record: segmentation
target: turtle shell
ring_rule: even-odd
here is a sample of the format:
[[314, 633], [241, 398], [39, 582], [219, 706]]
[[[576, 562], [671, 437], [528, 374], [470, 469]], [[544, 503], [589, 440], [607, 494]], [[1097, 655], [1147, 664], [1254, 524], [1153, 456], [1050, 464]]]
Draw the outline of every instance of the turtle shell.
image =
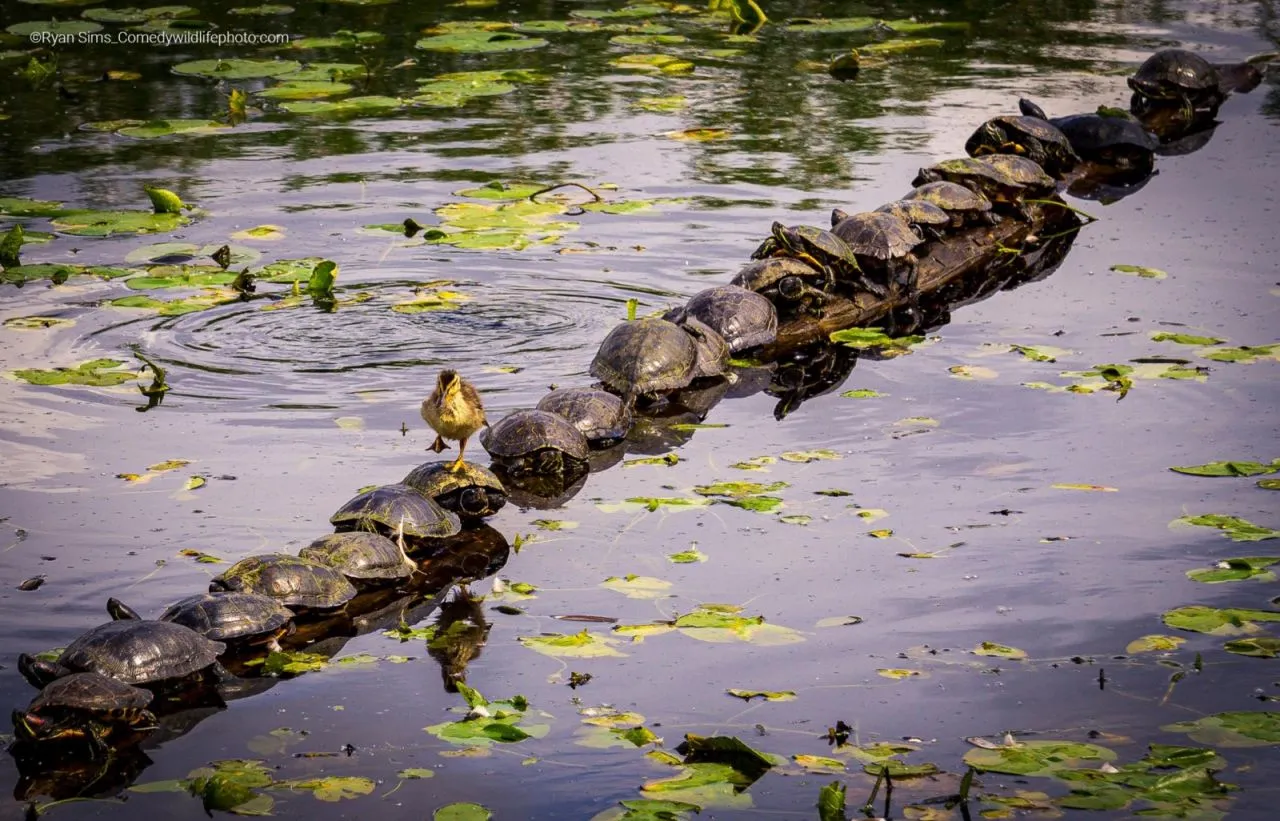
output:
[[210, 582], [209, 592], [251, 592], [269, 596], [284, 605], [323, 609], [339, 607], [356, 596], [356, 590], [341, 573], [329, 567], [286, 554], [267, 554], [243, 559]]
[[917, 187], [903, 197], [904, 202], [918, 199], [935, 205], [949, 212], [972, 212], [979, 213], [989, 211], [993, 205], [985, 196], [959, 184], [947, 181], [938, 181], [924, 184]]
[[690, 335], [674, 323], [658, 318], [645, 318], [618, 324], [604, 339], [590, 366], [590, 374], [601, 380], [606, 387], [624, 395], [644, 394], [677, 389], [692, 382], [697, 362], [697, 345]]
[[461, 524], [456, 514], [446, 510], [429, 497], [406, 484], [392, 484], [374, 488], [358, 495], [347, 502], [331, 516], [330, 521], [340, 531], [363, 530], [379, 532], [388, 536], [399, 534], [412, 538], [444, 538], [460, 532]]
[[159, 620], [184, 625], [210, 640], [229, 641], [273, 634], [287, 626], [293, 617], [293, 613], [272, 597], [255, 593], [235, 592], [197, 594], [183, 599], [171, 605], [159, 616]]
[[971, 157], [989, 153], [1023, 155], [1043, 165], [1045, 171], [1059, 178], [1073, 170], [1080, 160], [1069, 140], [1063, 132], [1045, 119], [1034, 116], [1006, 115], [993, 118], [979, 127], [965, 143], [965, 150]]
[[79, 672], [62, 677], [46, 685], [28, 707], [28, 712], [39, 712], [46, 709], [67, 709], [103, 712], [128, 708], [145, 708], [154, 697], [151, 691], [128, 684], [95, 672]]
[[1159, 141], [1141, 125], [1137, 119], [1129, 116], [1109, 116], [1091, 113], [1055, 117], [1052, 121], [1068, 138], [1077, 152], [1087, 159], [1099, 159], [1103, 153], [1117, 149], [1129, 149], [1134, 151], [1152, 153], [1159, 147]]
[[507, 500], [506, 490], [496, 475], [484, 467], [465, 461], [455, 469], [452, 461], [437, 461], [421, 464], [404, 477], [402, 483], [430, 497], [447, 510], [451, 510], [466, 519], [480, 519], [494, 514], [504, 506]]
[[919, 226], [945, 226], [950, 223], [951, 217], [946, 211], [934, 203], [921, 199], [903, 199], [880, 206], [875, 211], [893, 215], [911, 224]]
[[852, 266], [856, 271], [856, 260], [852, 251], [842, 239], [830, 231], [809, 225], [785, 226], [778, 222], [773, 222], [772, 235], [783, 246], [808, 253], [822, 264], [836, 267], [843, 271], [845, 267]]
[[299, 551], [299, 557], [337, 570], [353, 581], [369, 582], [387, 580], [392, 581], [410, 578], [416, 569], [415, 565], [407, 559], [399, 546], [388, 537], [368, 531], [332, 533], [314, 541], [308, 546]]
[[187, 627], [169, 622], [146, 620], [111, 621], [87, 631], [67, 646], [57, 661], [58, 666], [69, 672], [95, 672], [128, 684], [141, 684], [181, 678], [212, 666], [226, 649], [223, 643], [206, 639]]
[[508, 415], [481, 434], [482, 445], [494, 458], [505, 460], [517, 460], [545, 450], [557, 450], [576, 460], [585, 461], [589, 453], [587, 440], [578, 428], [560, 415], [542, 410], [518, 410]]
[[[775, 342], [778, 322], [776, 309], [770, 300], [737, 284], [707, 288], [694, 295], [678, 312], [683, 316], [692, 316], [720, 334], [733, 352]], [[770, 262], [798, 264], [807, 267], [803, 262], [786, 258], [776, 258], [752, 264], [758, 266]]]
[[984, 187], [989, 185], [1021, 188], [1022, 184], [1006, 170], [981, 161], [977, 158], [965, 157], [940, 161], [931, 167], [922, 169], [913, 182], [913, 186], [939, 180], [947, 180], [963, 184], [972, 181]]
[[74, 738], [102, 739], [116, 727], [130, 727], [143, 730], [155, 724], [155, 715], [144, 708], [154, 699], [151, 691], [124, 683], [95, 672], [82, 672], [64, 676], [46, 685], [25, 711], [15, 710], [12, 715], [15, 737], [20, 740], [37, 742]]
[[695, 317], [686, 316], [679, 325], [693, 337], [697, 350], [697, 358], [693, 374], [694, 378], [714, 377], [722, 375], [727, 370], [730, 351], [728, 344], [720, 334], [705, 323]]
[[730, 285], [740, 287], [756, 293], [764, 291], [777, 284], [779, 280], [789, 276], [795, 276], [804, 279], [814, 279], [822, 276], [822, 273], [804, 261], [787, 257], [772, 257], [752, 262], [747, 265], [731, 280]]
[[1053, 177], [1049, 176], [1039, 164], [1027, 158], [1014, 155], [994, 154], [970, 159], [975, 162], [990, 168], [993, 172], [1026, 188], [1032, 193], [1048, 193], [1054, 191], [1057, 184]]
[[887, 213], [879, 212], [865, 212], [848, 216], [831, 230], [838, 236], [858, 255], [868, 256], [880, 260], [895, 259], [909, 254], [914, 247], [923, 241], [906, 221]]
[[536, 409], [556, 414], [566, 419], [584, 435], [590, 444], [604, 445], [624, 438], [630, 428], [633, 417], [632, 413], [618, 397], [606, 391], [593, 388], [565, 388], [551, 391], [539, 400]]
[[1165, 49], [1155, 53], [1145, 61], [1127, 82], [1132, 89], [1151, 97], [1161, 99], [1179, 96], [1185, 93], [1217, 92], [1219, 81], [1218, 70], [1200, 55], [1181, 49]]

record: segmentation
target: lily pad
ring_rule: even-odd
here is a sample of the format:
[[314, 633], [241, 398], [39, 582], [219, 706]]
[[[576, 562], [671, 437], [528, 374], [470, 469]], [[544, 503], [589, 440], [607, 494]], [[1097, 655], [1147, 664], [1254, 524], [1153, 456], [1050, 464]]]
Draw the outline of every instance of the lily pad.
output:
[[1280, 653], [1280, 639], [1272, 637], [1256, 637], [1228, 641], [1223, 645], [1226, 651], [1234, 654], [1262, 658], [1276, 658]]
[[1221, 560], [1212, 568], [1204, 568], [1187, 571], [1186, 576], [1192, 580], [1204, 583], [1217, 583], [1255, 579], [1261, 581], [1272, 581], [1276, 579], [1276, 574], [1267, 568], [1280, 562], [1280, 557], [1235, 557]]
[[708, 559], [707, 555], [702, 553], [694, 546], [687, 550], [674, 553], [668, 554], [667, 559], [673, 563], [680, 564], [685, 564], [706, 562]]
[[173, 66], [173, 72], [182, 75], [200, 76], [212, 79], [225, 80], [237, 80], [269, 78], [298, 71], [302, 68], [300, 63], [289, 60], [229, 58], [191, 61]]
[[1262, 358], [1280, 359], [1280, 343], [1258, 346], [1244, 346], [1229, 348], [1218, 348], [1197, 351], [1198, 356], [1215, 361], [1228, 362], [1240, 364], [1251, 364]]
[[188, 218], [179, 214], [164, 213], [160, 214], [138, 211], [86, 211], [65, 212], [51, 221], [53, 228], [59, 233], [79, 236], [102, 237], [120, 234], [141, 234], [169, 232], [192, 221]]
[[1269, 464], [1247, 461], [1221, 461], [1191, 466], [1176, 466], [1168, 469], [1175, 472], [1190, 475], [1215, 477], [1234, 476], [1250, 476], [1275, 473], [1280, 470], [1280, 460], [1276, 460]]
[[417, 49], [462, 53], [483, 53], [537, 49], [547, 45], [549, 41], [512, 32], [494, 32], [478, 30], [470, 30], [425, 37], [414, 43]]
[[1177, 650], [1181, 645], [1185, 644], [1186, 639], [1177, 636], [1161, 635], [1148, 635], [1130, 642], [1126, 647], [1125, 652], [1131, 654], [1147, 652], [1169, 652]]
[[633, 101], [632, 106], [641, 110], [658, 113], [674, 113], [685, 109], [689, 105], [687, 97], [679, 95], [658, 97], [643, 97]]
[[1236, 711], [1216, 714], [1193, 721], [1180, 722], [1160, 727], [1163, 731], [1188, 733], [1197, 742], [1213, 746], [1234, 747], [1247, 747], [1280, 744], [1280, 712], [1270, 711]]
[[841, 393], [840, 396], [844, 398], [865, 399], [882, 397], [887, 395], [873, 389], [853, 389]]
[[22, 198], [0, 197], [0, 215], [18, 217], [51, 217], [60, 215], [66, 211], [63, 203], [54, 201], [44, 201]]
[[309, 790], [317, 799], [328, 802], [336, 802], [345, 799], [351, 799], [372, 793], [376, 786], [375, 782], [369, 778], [356, 776], [328, 776], [322, 778], [281, 782], [280, 785], [297, 790]]
[[552, 634], [529, 637], [522, 637], [518, 639], [521, 644], [544, 655], [560, 658], [577, 658], [622, 657], [626, 655], [613, 647], [617, 640], [584, 630], [576, 634]]
[[5, 30], [10, 34], [28, 38], [34, 35], [46, 35], [50, 38], [67, 38], [63, 42], [73, 42], [76, 36], [101, 31], [103, 27], [98, 23], [85, 20], [55, 21], [33, 21], [9, 25]]
[[206, 289], [197, 295], [167, 300], [160, 300], [147, 295], [135, 295], [108, 300], [107, 304], [119, 308], [131, 308], [153, 310], [164, 316], [177, 316], [201, 311], [239, 300], [239, 294], [232, 289]]
[[1088, 743], [1044, 740], [1033, 740], [993, 749], [972, 749], [964, 755], [964, 763], [979, 770], [1013, 775], [1036, 776], [1051, 776], [1063, 770], [1115, 760], [1116, 754], [1109, 749]]
[[1017, 648], [1006, 646], [991, 642], [985, 641], [971, 651], [976, 655], [994, 657], [1015, 660], [1021, 660], [1027, 658], [1027, 653]]
[[1167, 272], [1159, 269], [1129, 264], [1116, 264], [1109, 267], [1111, 271], [1137, 276], [1142, 278], [1157, 279], [1164, 279], [1168, 276]]
[[73, 325], [76, 320], [55, 317], [39, 316], [22, 316], [5, 319], [2, 327], [20, 330], [41, 330], [56, 327]]
[[725, 692], [732, 696], [748, 701], [754, 698], [760, 698], [767, 701], [792, 701], [796, 699], [796, 693], [793, 691], [771, 691], [730, 688]]
[[291, 40], [287, 47], [291, 50], [313, 50], [343, 48], [354, 48], [365, 47], [380, 44], [385, 40], [385, 36], [378, 32], [370, 31], [361, 31], [339, 30], [333, 34], [328, 36], [305, 37]]
[[291, 113], [297, 114], [321, 116], [328, 115], [354, 115], [378, 113], [393, 109], [400, 108], [404, 102], [397, 98], [375, 95], [356, 97], [335, 101], [289, 101], [281, 104], [281, 108]]
[[310, 81], [290, 80], [277, 85], [254, 92], [258, 96], [270, 99], [283, 100], [306, 100], [338, 96], [351, 92], [354, 87], [346, 83], [326, 80], [322, 81]]
[[139, 139], [151, 139], [179, 134], [198, 135], [210, 134], [231, 127], [226, 124], [211, 120], [189, 119], [149, 120], [139, 125], [130, 125], [117, 129], [118, 134]]
[[690, 613], [681, 616], [673, 623], [677, 629], [690, 638], [715, 643], [744, 641], [766, 646], [796, 643], [804, 641], [803, 635], [793, 629], [767, 623], [763, 616], [741, 616], [741, 608], [733, 605], [703, 604]]
[[455, 802], [436, 809], [433, 814], [433, 821], [489, 821], [492, 817], [491, 811], [482, 805], [470, 802]]
[[244, 7], [236, 7], [229, 9], [227, 13], [231, 15], [242, 16], [280, 16], [293, 13], [296, 10], [291, 6], [280, 4], [261, 4], [263, 5]]
[[665, 597], [672, 586], [671, 582], [651, 577], [630, 574], [623, 577], [610, 577], [601, 583], [602, 587], [621, 593], [629, 598], [638, 599], [653, 599]]
[[1217, 608], [1201, 605], [1192, 605], [1173, 609], [1164, 613], [1162, 619], [1167, 626], [1176, 629], [1222, 636], [1237, 635], [1260, 632], [1257, 622], [1280, 622], [1280, 612], [1230, 608]]
[[131, 370], [124, 371], [116, 370], [126, 363], [118, 360], [104, 358], [87, 361], [73, 367], [43, 370], [39, 369], [20, 369], [13, 372], [15, 377], [34, 385], [48, 386], [57, 385], [75, 385], [95, 387], [108, 387], [122, 384], [136, 379], [136, 373]]
[[832, 460], [838, 460], [843, 458], [841, 454], [833, 450], [827, 449], [816, 449], [805, 451], [790, 451], [781, 453], [779, 457], [782, 461], [797, 463], [807, 463], [815, 461]]
[[1233, 541], [1259, 541], [1280, 538], [1280, 531], [1275, 530], [1258, 525], [1241, 518], [1220, 514], [1204, 514], [1196, 516], [1185, 516], [1177, 518], [1172, 524], [1185, 524], [1217, 528], [1222, 531]]
[[675, 74], [681, 74], [693, 72], [696, 67], [692, 61], [671, 55], [656, 53], [646, 53], [642, 54], [629, 54], [623, 55], [610, 62], [616, 68]]
[[1152, 332], [1151, 339], [1158, 342], [1167, 341], [1182, 344], [1200, 346], [1209, 346], [1221, 344], [1226, 341], [1215, 337], [1202, 336], [1168, 332]]
[[106, 279], [113, 279], [137, 273], [134, 269], [118, 268], [107, 266], [89, 266], [70, 264], [46, 263], [14, 266], [0, 270], [0, 282], [23, 283], [47, 279], [56, 284], [66, 283], [72, 276], [90, 276]]

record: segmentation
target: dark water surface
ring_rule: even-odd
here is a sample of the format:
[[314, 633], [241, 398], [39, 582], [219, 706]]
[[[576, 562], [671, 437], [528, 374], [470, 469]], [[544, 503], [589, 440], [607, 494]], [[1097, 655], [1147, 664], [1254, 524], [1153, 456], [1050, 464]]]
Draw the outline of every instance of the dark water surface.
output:
[[[199, 818], [200, 802], [183, 793], [119, 792], [127, 784], [179, 779], [215, 759], [263, 758], [278, 780], [337, 775], [375, 779], [372, 794], [326, 804], [305, 791], [272, 791], [279, 817], [420, 819], [453, 800], [481, 802], [503, 818], [589, 818], [675, 771], [631, 746], [585, 747], [582, 708], [633, 710], [671, 749], [688, 733], [733, 735], [778, 756], [827, 755], [826, 728], [847, 721], [859, 742], [916, 740], [910, 759], [957, 775], [900, 784], [894, 806], [955, 791], [969, 737], [1021, 730], [1079, 742], [1095, 730], [1124, 763], [1142, 758], [1148, 742], [1195, 743], [1160, 726], [1227, 710], [1265, 710], [1257, 695], [1279, 695], [1276, 661], [1224, 654], [1221, 637], [1190, 633], [1178, 651], [1113, 660], [1138, 636], [1173, 633], [1159, 615], [1188, 603], [1270, 609], [1275, 582], [1198, 585], [1184, 573], [1230, 556], [1274, 554], [1273, 542], [1233, 544], [1212, 528], [1168, 526], [1179, 516], [1218, 512], [1280, 527], [1276, 496], [1248, 478], [1199, 478], [1170, 473], [1169, 466], [1278, 458], [1276, 356], [1248, 364], [1214, 361], [1151, 333], [1172, 330], [1258, 346], [1277, 342], [1280, 90], [1274, 79], [1221, 107], [1219, 128], [1197, 152], [1159, 158], [1157, 176], [1118, 202], [1070, 201], [1101, 219], [1083, 229], [1063, 265], [1049, 277], [964, 308], [907, 357], [859, 361], [847, 378], [775, 422], [775, 395], [725, 399], [677, 446], [678, 465], [621, 465], [596, 474], [558, 511], [504, 509], [490, 524], [508, 541], [534, 534], [496, 575], [538, 587], [534, 599], [484, 601], [488, 642], [466, 668], [466, 682], [493, 700], [524, 694], [547, 735], [469, 755], [423, 731], [462, 705], [421, 640], [402, 644], [374, 630], [330, 649], [380, 661], [330, 667], [187, 717], [145, 745], [150, 767], [88, 792], [127, 800], [56, 805], [56, 817]], [[217, 246], [257, 224], [282, 226], [282, 240], [235, 240], [272, 260], [317, 255], [340, 263], [339, 298], [368, 293], [366, 302], [263, 312], [263, 299], [173, 317], [103, 304], [134, 292], [116, 280], [0, 284], [0, 317], [60, 316], [75, 324], [40, 330], [0, 327], [0, 371], [67, 366], [104, 356], [133, 363], [132, 345], [167, 369], [171, 391], [146, 414], [134, 382], [111, 388], [42, 387], [0, 379], [0, 706], [23, 706], [33, 693], [13, 667], [17, 654], [61, 646], [100, 620], [112, 594], [148, 615], [202, 588], [223, 568], [179, 555], [189, 548], [227, 559], [299, 548], [328, 531], [327, 516], [362, 486], [395, 481], [430, 454], [418, 407], [442, 365], [459, 369], [482, 390], [491, 419], [534, 404], [549, 384], [585, 384], [592, 353], [634, 296], [649, 313], [730, 278], [774, 221], [824, 223], [832, 206], [865, 211], [902, 194], [919, 165], [957, 154], [974, 126], [1028, 95], [1057, 115], [1128, 103], [1124, 77], [1155, 48], [1180, 44], [1228, 62], [1277, 47], [1272, 3], [765, 3], [770, 16], [856, 16], [965, 22], [969, 28], [915, 32], [944, 42], [898, 53], [845, 85], [804, 64], [868, 42], [868, 34], [800, 34], [770, 24], [752, 40], [725, 41], [722, 26], [662, 15], [688, 43], [639, 47], [609, 44], [610, 33], [547, 33], [548, 47], [482, 56], [414, 50], [421, 29], [448, 20], [559, 20], [606, 3], [512, 2], [474, 10], [432, 3], [362, 6], [302, 2], [286, 17], [232, 17], [229, 3], [205, 2], [198, 16], [225, 29], [319, 37], [343, 28], [386, 33], [380, 46], [284, 52], [291, 60], [369, 63], [354, 93], [411, 96], [420, 80], [458, 70], [535, 68], [547, 79], [455, 108], [423, 107], [350, 119], [261, 112], [230, 132], [143, 139], [77, 130], [80, 123], [117, 118], [218, 118], [233, 87], [255, 90], [271, 81], [216, 82], [171, 74], [173, 64], [209, 56], [276, 56], [274, 49], [62, 45], [54, 51], [71, 99], [14, 75], [26, 54], [2, 62], [0, 196], [56, 200], [87, 208], [146, 208], [143, 183], [170, 188], [208, 213], [168, 235], [102, 238], [64, 236], [24, 247], [23, 261], [122, 265], [132, 250], [163, 240]], [[671, 198], [644, 212], [556, 217], [580, 224], [556, 241], [520, 249], [462, 250], [365, 228], [413, 217], [424, 224], [459, 190], [494, 180], [615, 184], [614, 199]], [[518, 639], [610, 627], [551, 618], [594, 613], [634, 625], [689, 612], [704, 603], [729, 603], [795, 632], [711, 643], [676, 632], [612, 645], [618, 657], [551, 659]], [[851, 758], [842, 776], [779, 766], [742, 794], [705, 802], [704, 817], [811, 817], [820, 786], [843, 779], [854, 810], [874, 781]], [[1204, 380], [1137, 378], [1127, 397], [1031, 390], [1023, 382], [1071, 383], [1059, 373], [1147, 357], [1178, 357], [1208, 369]], [[806, 525], [722, 504], [647, 511], [627, 497], [696, 497], [691, 488], [725, 480], [784, 482], [782, 516], [810, 516]], [[1225, 750], [1230, 818], [1274, 818], [1276, 755], [1267, 747]], [[455, 310], [400, 314], [389, 307], [440, 278], [466, 297]], [[663, 52], [694, 60], [693, 73], [652, 75], [610, 65], [627, 53]], [[742, 470], [730, 466], [749, 458], [825, 447], [841, 458]], [[78, 16], [79, 7], [3, 4], [3, 23]], [[630, 573], [671, 583], [651, 598], [629, 598], [600, 583]], [[1066, 792], [1059, 781], [986, 775], [986, 790]], [[745, 703], [725, 688], [795, 691], [795, 701]], [[138, 483], [116, 478], [171, 458], [191, 464]], [[984, 640], [1026, 650], [1024, 662], [971, 655]], [[1009, 344], [1063, 348], [1053, 364], [1010, 353]], [[666, 133], [689, 128], [725, 128], [725, 139], [681, 142]], [[684, 96], [675, 114], [637, 109], [639, 98]], [[1111, 272], [1117, 262], [1166, 270], [1159, 281]], [[138, 81], [89, 83], [107, 68], [140, 71]], [[696, 543], [706, 562], [675, 565], [667, 557]], [[19, 782], [13, 760], [0, 755], [0, 791]], [[434, 768], [436, 777], [396, 783], [403, 768]], [[1053, 488], [1055, 482], [1109, 486], [1115, 493]], [[1167, 688], [1200, 652], [1205, 668]], [[923, 673], [900, 682], [876, 673], [890, 667]], [[409, 614], [424, 626], [437, 617], [430, 602]], [[48, 581], [33, 593], [13, 588], [39, 573]], [[857, 626], [819, 626], [836, 616], [861, 616]], [[594, 676], [584, 688], [566, 687], [570, 671]], [[885, 394], [872, 400], [840, 396], [861, 387]], [[23, 804], [4, 800], [0, 817], [18, 817]], [[868, 523], [858, 508], [889, 513]]]

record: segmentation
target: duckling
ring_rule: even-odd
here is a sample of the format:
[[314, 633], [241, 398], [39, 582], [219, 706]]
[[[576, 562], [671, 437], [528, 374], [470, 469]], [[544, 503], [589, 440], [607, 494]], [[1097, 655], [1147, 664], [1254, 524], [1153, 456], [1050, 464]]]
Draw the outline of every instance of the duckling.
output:
[[474, 387], [453, 370], [447, 368], [439, 374], [437, 385], [429, 397], [421, 404], [421, 417], [438, 435], [429, 449], [437, 453], [446, 449], [445, 438], [459, 440], [459, 455], [451, 466], [451, 471], [461, 469], [467, 439], [488, 424], [480, 397]]

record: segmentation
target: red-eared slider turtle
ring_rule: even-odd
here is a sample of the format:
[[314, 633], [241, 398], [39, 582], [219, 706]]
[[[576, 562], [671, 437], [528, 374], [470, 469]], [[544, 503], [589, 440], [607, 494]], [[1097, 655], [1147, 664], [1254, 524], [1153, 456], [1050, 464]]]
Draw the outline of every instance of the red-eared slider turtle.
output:
[[580, 387], [553, 390], [539, 400], [536, 409], [556, 414], [566, 419], [584, 435], [592, 447], [606, 447], [624, 438], [631, 426], [633, 414], [617, 396], [599, 389]]
[[1026, 158], [1008, 155], [998, 154], [974, 158], [968, 157], [944, 160], [928, 168], [922, 168], [913, 182], [916, 186], [944, 180], [957, 183], [984, 195], [994, 204], [1004, 205], [1024, 219], [1030, 219], [1023, 197], [1036, 198], [1053, 193], [1056, 189], [1056, 181], [1045, 173], [1039, 165]]
[[210, 582], [209, 591], [213, 593], [228, 591], [255, 593], [268, 596], [287, 606], [320, 609], [338, 608], [355, 597], [357, 591], [341, 573], [329, 567], [288, 554], [267, 554], [243, 559]]
[[984, 195], [959, 184], [946, 181], [939, 181], [918, 186], [901, 198], [905, 201], [921, 200], [938, 206], [949, 214], [954, 228], [961, 228], [967, 225], [983, 223], [990, 224], [996, 221], [990, 200]]
[[23, 654], [18, 659], [19, 670], [29, 683], [42, 688], [53, 680], [78, 672], [95, 672], [128, 684], [148, 684], [183, 678], [213, 667], [226, 648], [224, 643], [206, 639], [187, 627], [175, 623], [147, 620], [111, 621], [91, 629], [68, 645], [56, 662], [48, 662]]
[[727, 369], [730, 352], [727, 342], [719, 333], [695, 317], [686, 316], [679, 326], [693, 338], [696, 346], [696, 361], [693, 375], [695, 379], [722, 376]]
[[[1154, 163], [1154, 153], [1159, 147], [1159, 141], [1143, 127], [1139, 121], [1126, 111], [1101, 106], [1097, 113], [1078, 114], [1048, 119], [1068, 138], [1077, 154], [1086, 160], [1122, 170], [1141, 170], [1150, 171]], [[1019, 109], [1028, 117], [1045, 118], [1045, 112], [1031, 100], [1019, 99]]]
[[[921, 199], [904, 199], [888, 203], [875, 209], [878, 212], [890, 214], [905, 221], [919, 231], [923, 237], [935, 239], [942, 239], [945, 229], [952, 225], [952, 215], [934, 203]], [[835, 208], [832, 215], [833, 225], [838, 221], [836, 217], [837, 213], [844, 213]]]
[[588, 442], [580, 430], [562, 416], [542, 410], [516, 410], [481, 434], [482, 444], [494, 459], [500, 461], [509, 475], [534, 474], [553, 477], [575, 475], [585, 472], [586, 463], [589, 453]]
[[[777, 323], [777, 312], [770, 300], [753, 291], [735, 284], [704, 289], [691, 297], [685, 305], [668, 312], [665, 318], [679, 324], [687, 317], [694, 317], [720, 334], [733, 352], [771, 343], [776, 339]], [[786, 258], [774, 258], [779, 263], [787, 262]]]
[[1165, 49], [1157, 52], [1145, 61], [1127, 82], [1134, 92], [1131, 106], [1136, 114], [1151, 108], [1163, 105], [1179, 105], [1192, 115], [1197, 108], [1217, 108], [1225, 97], [1220, 88], [1220, 78], [1218, 70], [1204, 58], [1192, 52], [1180, 49]]
[[411, 540], [444, 538], [457, 534], [461, 529], [461, 523], [457, 515], [445, 509], [429, 497], [409, 486], [399, 483], [374, 488], [359, 494], [344, 504], [329, 520], [339, 532], [360, 530], [376, 532], [391, 538], [403, 537]]
[[493, 515], [503, 507], [507, 500], [507, 493], [499, 478], [491, 471], [481, 466], [465, 462], [455, 471], [448, 462], [429, 462], [416, 467], [405, 476], [402, 483], [430, 497], [447, 510], [453, 511], [463, 519], [476, 520]]
[[318, 539], [299, 551], [299, 557], [337, 570], [358, 586], [369, 587], [393, 583], [410, 578], [417, 569], [416, 564], [410, 561], [398, 543], [381, 534], [365, 531], [333, 533]]
[[784, 257], [772, 257], [747, 264], [732, 280], [730, 284], [741, 287], [765, 297], [775, 304], [792, 305], [803, 311], [817, 313], [828, 300], [828, 294], [821, 288], [826, 275], [805, 261]]
[[[272, 651], [280, 650], [278, 639], [292, 627], [293, 613], [274, 598], [256, 593], [223, 592], [197, 594], [183, 599], [171, 605], [160, 615], [158, 620], [183, 625], [209, 640], [247, 645], [264, 644]], [[107, 612], [114, 620], [141, 620], [141, 615], [115, 598], [110, 598], [107, 604]]]
[[[697, 363], [697, 345], [690, 335], [674, 323], [656, 318], [645, 318], [621, 323], [612, 329], [601, 344], [590, 366], [590, 374], [601, 380], [605, 387], [621, 395], [629, 408], [637, 396], [662, 392], [680, 388], [692, 381]], [[492, 430], [488, 438], [493, 441]]]
[[915, 302], [917, 257], [911, 252], [913, 248], [923, 242], [923, 238], [907, 222], [890, 214], [879, 212], [866, 212], [850, 215], [836, 209], [832, 219], [841, 218], [831, 231], [844, 240], [858, 257], [862, 267], [869, 275], [878, 277], [889, 289], [895, 299], [905, 295]]
[[1042, 118], [1025, 116], [1005, 115], [993, 118], [979, 126], [965, 144], [966, 153], [975, 157], [990, 154], [1010, 154], [1024, 156], [1041, 166], [1046, 173], [1057, 179], [1063, 179], [1080, 161], [1069, 140], [1058, 128]]
[[107, 752], [107, 739], [118, 730], [137, 732], [155, 727], [156, 717], [146, 708], [155, 696], [148, 690], [133, 686], [95, 672], [82, 672], [65, 676], [47, 684], [25, 710], [13, 710], [12, 717], [16, 738], [21, 741], [42, 742], [84, 739], [98, 752]]
[[771, 227], [771, 235], [751, 255], [751, 259], [762, 259], [774, 256], [785, 256], [803, 261], [824, 272], [826, 279], [825, 290], [832, 291], [841, 283], [859, 287], [879, 297], [887, 295], [885, 289], [865, 276], [861, 270], [854, 254], [841, 239], [829, 231], [808, 225], [786, 226], [776, 220]]

